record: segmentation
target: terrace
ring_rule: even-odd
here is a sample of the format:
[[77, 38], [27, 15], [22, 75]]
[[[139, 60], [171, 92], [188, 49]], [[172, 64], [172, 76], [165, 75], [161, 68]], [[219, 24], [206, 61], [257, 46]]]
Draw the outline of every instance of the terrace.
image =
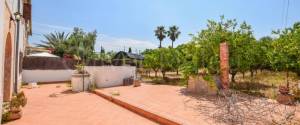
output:
[[[23, 86], [22, 89], [28, 98], [28, 104], [23, 110], [23, 116], [21, 119], [7, 123], [7, 125], [23, 125], [24, 123], [32, 125], [54, 125], [52, 124], [61, 125], [69, 124], [76, 125], [89, 124], [93, 125], [102, 124], [112, 125], [121, 123], [125, 125], [138, 124], [148, 125], [157, 124], [169, 124], [196, 125], [200, 123], [203, 125], [218, 124], [222, 125], [227, 123], [216, 120], [218, 116], [214, 116], [219, 111], [221, 111], [216, 96], [201, 94], [194, 94], [187, 92], [185, 87], [165, 85], [156, 85], [145, 83], [138, 87], [128, 86], [123, 86], [99, 89], [96, 89], [93, 93], [87, 92], [73, 92], [68, 83], [57, 83], [55, 84], [45, 84], [41, 85], [37, 88], [31, 88], [28, 86]], [[267, 99], [257, 98], [253, 98], [254, 101], [261, 100], [267, 102], [268, 106], [262, 107], [266, 109], [264, 115], [274, 113], [270, 108], [275, 108], [279, 110], [281, 108], [290, 108]], [[252, 110], [246, 110], [248, 115], [257, 121], [247, 121], [246, 124], [253, 123], [259, 124], [270, 122], [267, 116], [262, 116], [255, 113], [263, 111], [252, 112]], [[300, 118], [300, 109], [298, 105], [295, 116], [296, 120]], [[251, 105], [256, 107], [250, 107], [256, 109], [262, 108], [261, 105]], [[275, 116], [280, 120], [282, 116]], [[254, 113], [255, 117], [251, 116], [250, 113]], [[258, 103], [262, 105], [267, 103]]]
[[68, 86], [64, 83], [60, 83], [56, 84], [51, 84], [41, 85], [37, 88], [28, 89], [25, 85], [22, 89], [25, 93], [28, 98], [28, 104], [24, 107], [23, 112], [23, 116], [21, 119], [7, 123], [7, 125], [22, 125], [26, 124], [31, 125], [64, 125], [68, 124], [75, 125], [97, 125], [101, 124], [110, 125], [120, 124], [121, 123], [125, 125], [140, 124], [150, 125], [154, 125], [158, 123], [156, 123], [136, 114], [114, 104], [92, 93], [85, 92], [77, 93], [72, 92]]
[[[212, 2], [204, 1], [163, 1], [96, 1], [83, 3], [76, 1], [69, 2], [35, 1], [38, 5], [33, 8], [46, 9], [35, 14], [38, 21], [31, 21], [32, 9], [30, 0], [4, 0], [0, 5], [1, 10], [0, 14], [1, 30], [0, 39], [7, 40], [0, 43], [1, 48], [0, 57], [0, 83], [4, 89], [0, 89], [2, 99], [1, 104], [1, 123], [8, 125], [103, 125], [136, 125], [199, 125], [300, 125], [300, 42], [300, 23], [295, 21], [298, 10], [296, 1], [284, 0], [284, 7], [280, 9], [277, 2], [258, 2], [216, 1]], [[228, 19], [221, 15], [219, 20], [215, 20], [215, 15], [222, 14], [234, 16], [238, 14], [236, 18]], [[282, 24], [278, 23], [278, 10], [282, 10]], [[281, 27], [267, 36], [263, 36], [272, 29]], [[156, 44], [149, 35], [157, 38]], [[167, 20], [175, 24], [167, 24]], [[31, 29], [33, 24], [37, 30]], [[252, 25], [243, 20], [251, 21]], [[201, 30], [194, 30], [200, 26]], [[67, 26], [75, 26], [73, 29]], [[292, 16], [293, 20], [288, 21]]]

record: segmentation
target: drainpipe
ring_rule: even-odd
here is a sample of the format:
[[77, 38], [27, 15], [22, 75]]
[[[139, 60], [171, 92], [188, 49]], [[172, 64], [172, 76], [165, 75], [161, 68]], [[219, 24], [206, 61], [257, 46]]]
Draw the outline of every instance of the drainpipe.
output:
[[19, 63], [19, 44], [20, 40], [19, 39], [20, 35], [19, 31], [20, 33], [20, 23], [21, 15], [20, 11], [21, 7], [21, 0], [18, 0], [17, 12], [15, 13], [16, 25], [16, 41], [15, 56], [15, 73], [14, 77], [15, 75], [14, 82], [14, 93], [18, 93], [18, 80], [19, 70], [20, 66], [18, 69]]

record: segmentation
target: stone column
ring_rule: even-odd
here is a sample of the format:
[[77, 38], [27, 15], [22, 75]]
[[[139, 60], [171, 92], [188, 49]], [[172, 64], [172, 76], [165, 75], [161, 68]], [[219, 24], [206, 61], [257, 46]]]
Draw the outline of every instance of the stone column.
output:
[[227, 42], [222, 42], [220, 45], [220, 77], [222, 84], [223, 89], [228, 89], [229, 87], [229, 53], [228, 46]]

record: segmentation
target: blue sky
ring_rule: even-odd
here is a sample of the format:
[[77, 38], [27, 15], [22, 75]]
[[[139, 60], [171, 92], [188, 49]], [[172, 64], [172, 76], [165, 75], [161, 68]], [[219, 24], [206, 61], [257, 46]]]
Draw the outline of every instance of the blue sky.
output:
[[[107, 50], [113, 50], [118, 51], [132, 46], [133, 51], [140, 50], [147, 48], [154, 48], [158, 46], [158, 41], [154, 35], [154, 31], [157, 26], [162, 25], [168, 27], [172, 25], [176, 25], [180, 27], [181, 34], [175, 45], [181, 44], [187, 42], [191, 37], [187, 34], [194, 34], [205, 28], [207, 23], [207, 19], [211, 19], [218, 20], [221, 14], [230, 19], [235, 18], [240, 22], [245, 21], [252, 26], [256, 39], [266, 35], [270, 35], [272, 30], [285, 27], [285, 20], [287, 0], [200, 0], [32, 0], [33, 12], [32, 21], [33, 19], [33, 34], [30, 40], [31, 44], [39, 43], [43, 38], [41, 34], [45, 34], [50, 32], [59, 31], [71, 32], [74, 27], [80, 27], [87, 31], [97, 30], [98, 34], [96, 48], [99, 49], [101, 45]], [[295, 22], [300, 20], [300, 0], [290, 0], [287, 22], [287, 26], [291, 26]], [[163, 46], [169, 46], [171, 43], [169, 39], [163, 40]]]

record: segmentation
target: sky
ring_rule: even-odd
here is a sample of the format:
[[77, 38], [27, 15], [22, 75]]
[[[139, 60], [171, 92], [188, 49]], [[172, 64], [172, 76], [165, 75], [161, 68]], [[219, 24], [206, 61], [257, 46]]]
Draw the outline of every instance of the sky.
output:
[[[128, 50], [128, 46], [132, 48], [133, 52], [141, 51], [147, 48], [158, 48], [159, 42], [154, 35], [154, 31], [157, 26], [165, 26], [167, 30], [169, 26], [176, 25], [180, 28], [181, 34], [174, 44], [174, 46], [188, 42], [191, 38], [190, 34], [195, 34], [206, 28], [207, 20], [210, 19], [218, 21], [223, 14], [226, 19], [235, 19], [239, 22], [245, 21], [252, 26], [254, 36], [258, 39], [267, 35], [271, 35], [271, 31], [282, 28], [292, 26], [294, 22], [300, 21], [300, 0], [271, 0], [32, 0], [32, 22], [33, 34], [30, 38], [29, 42], [33, 46], [44, 39], [43, 34], [47, 34], [53, 32], [72, 32], [74, 27], [79, 27], [88, 32], [95, 30], [97, 31], [96, 52], [102, 46], [107, 50], [119, 51], [124, 50]], [[166, 39], [162, 42], [165, 47], [171, 45], [170, 39]]]

